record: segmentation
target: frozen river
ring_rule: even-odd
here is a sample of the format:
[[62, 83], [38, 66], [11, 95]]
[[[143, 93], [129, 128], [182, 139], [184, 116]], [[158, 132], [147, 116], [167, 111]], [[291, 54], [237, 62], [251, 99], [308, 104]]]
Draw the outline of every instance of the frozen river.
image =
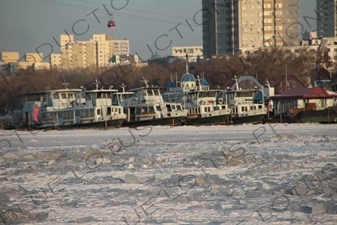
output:
[[53, 130], [45, 132], [41, 131], [27, 132], [29, 131], [18, 131], [16, 134], [11, 131], [0, 131], [0, 137], [10, 141], [14, 147], [44, 147], [67, 146], [81, 146], [98, 144], [110, 139], [115, 139], [119, 138], [122, 140], [133, 140], [132, 134], [139, 139], [150, 141], [162, 141], [167, 143], [196, 142], [219, 141], [250, 140], [264, 140], [277, 135], [288, 135], [292, 134], [303, 135], [325, 135], [337, 137], [337, 125], [333, 124], [329, 125], [297, 124], [259, 124], [257, 125], [221, 126], [206, 126], [196, 127], [192, 126], [174, 127], [164, 126], [144, 127], [140, 127], [136, 129], [131, 129], [131, 134], [128, 128], [124, 128], [103, 130], [62, 130], [64, 131]]
[[106, 130], [76, 130], [39, 132], [35, 134], [25, 131], [0, 131], [0, 224], [187, 224], [337, 224], [337, 125], [301, 124], [260, 125], [159, 127], [131, 129], [125, 128]]

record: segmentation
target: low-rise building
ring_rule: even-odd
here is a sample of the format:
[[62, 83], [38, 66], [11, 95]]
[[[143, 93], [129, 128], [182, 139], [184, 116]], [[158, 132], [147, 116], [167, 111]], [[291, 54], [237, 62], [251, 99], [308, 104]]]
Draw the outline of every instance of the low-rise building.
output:
[[279, 94], [272, 96], [271, 98], [273, 102], [274, 110], [274, 115], [282, 115], [286, 117], [291, 117], [292, 111], [309, 110], [323, 110], [329, 107], [337, 105], [337, 93], [331, 91], [325, 90], [327, 89], [316, 87], [311, 88], [302, 88], [290, 89], [286, 90]]
[[0, 62], [1, 68], [1, 73], [7, 75], [12, 73], [16, 73], [20, 70], [28, 70], [33, 69], [35, 70], [50, 69], [50, 63], [48, 62], [43, 62], [43, 54], [41, 53], [27, 53], [22, 57], [20, 59], [19, 52], [1, 52], [1, 60], [4, 62]]
[[19, 61], [19, 52], [2, 52], [0, 53], [1, 59], [3, 62], [4, 63], [6, 64], [7, 63]]
[[199, 57], [203, 57], [203, 47], [201, 46], [181, 46], [179, 47], [172, 47], [172, 56], [178, 57], [181, 58], [185, 58], [187, 53], [188, 57], [195, 58]]

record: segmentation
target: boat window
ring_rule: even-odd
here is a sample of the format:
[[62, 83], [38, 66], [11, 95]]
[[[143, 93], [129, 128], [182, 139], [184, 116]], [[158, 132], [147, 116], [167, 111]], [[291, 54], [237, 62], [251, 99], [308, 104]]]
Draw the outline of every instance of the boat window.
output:
[[136, 113], [139, 114], [141, 113], [141, 108], [136, 108]]
[[149, 96], [153, 96], [153, 94], [152, 90], [147, 90], [147, 95]]
[[222, 106], [222, 109], [226, 109], [226, 106]]
[[94, 109], [89, 109], [89, 116], [94, 116]]
[[108, 107], [107, 110], [107, 115], [111, 115], [111, 107]]
[[171, 100], [170, 96], [166, 94], [162, 96], [164, 101], [166, 102], [170, 102]]
[[156, 106], [156, 111], [161, 111], [160, 106]]
[[179, 105], [177, 105], [177, 110], [181, 110], [181, 106]]
[[230, 99], [234, 99], [234, 93], [230, 93], [229, 96]]
[[237, 97], [253, 97], [253, 94], [255, 93], [251, 92], [237, 92]]
[[142, 109], [142, 113], [147, 113], [148, 112], [148, 108], [147, 107], [143, 107]]
[[199, 92], [199, 97], [216, 97], [216, 92], [210, 91], [206, 91], [208, 92]]
[[262, 109], [262, 105], [259, 105], [258, 108], [261, 109]]
[[118, 99], [117, 95], [113, 95], [112, 101], [112, 105], [120, 105], [118, 103]]
[[53, 99], [59, 99], [59, 93], [53, 93]]
[[154, 110], [153, 106], [150, 106], [149, 108], [149, 112], [152, 113], [154, 112]]
[[86, 114], [86, 110], [81, 110], [80, 112], [80, 116], [83, 117], [88, 116]]
[[176, 109], [175, 105], [171, 105], [173, 111], [174, 110]]
[[254, 110], [256, 110], [256, 106], [254, 106]]
[[97, 109], [97, 115], [101, 115], [101, 110], [99, 109]]
[[160, 90], [154, 89], [156, 90], [152, 90], [154, 91], [154, 95], [158, 96], [159, 94], [160, 96], [159, 91]]
[[170, 105], [166, 105], [167, 111], [170, 112], [171, 112], [171, 108]]
[[62, 93], [61, 96], [62, 99], [67, 99], [67, 97], [66, 93]]
[[121, 114], [121, 108], [118, 108], [118, 114]]
[[244, 110], [244, 106], [242, 106], [241, 109], [242, 112], [246, 111]]
[[250, 110], [253, 110], [253, 106], [250, 106]]
[[64, 111], [63, 114], [63, 119], [72, 119], [73, 117], [73, 111]]
[[73, 93], [68, 93], [68, 97], [69, 99], [73, 99], [74, 97]]
[[97, 97], [95, 98], [103, 98], [103, 93], [96, 93], [96, 95]]
[[94, 109], [83, 109], [85, 110], [81, 110], [81, 116], [85, 117], [94, 116]]
[[214, 110], [219, 110], [219, 107], [216, 106], [216, 108], [215, 106], [213, 110], [216, 111]]

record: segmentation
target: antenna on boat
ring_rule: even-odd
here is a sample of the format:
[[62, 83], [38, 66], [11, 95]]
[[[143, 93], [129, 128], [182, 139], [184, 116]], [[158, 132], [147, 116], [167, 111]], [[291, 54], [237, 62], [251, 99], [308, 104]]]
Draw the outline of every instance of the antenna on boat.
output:
[[119, 86], [122, 88], [123, 92], [125, 92], [125, 88], [126, 86], [123, 82], [122, 85]]
[[200, 75], [197, 75], [196, 82], [197, 90], [201, 90], [201, 80], [199, 76]]
[[268, 80], [267, 79], [266, 77], [266, 84], [268, 88], [270, 88], [270, 84]]
[[149, 86], [146, 79], [142, 76], [143, 78], [144, 79], [140, 81], [143, 82], [144, 82], [146, 86], [146, 87], [150, 87]]
[[240, 90], [239, 89], [237, 78], [235, 74], [233, 80], [235, 81], [236, 89], [236, 90]]
[[96, 79], [98, 78], [95, 78], [95, 82], [93, 82], [96, 86], [96, 90], [98, 90], [98, 84], [101, 82]]
[[63, 80], [65, 81], [61, 84], [65, 86], [65, 89], [68, 89], [69, 82], [68, 84], [64, 78]]
[[188, 54], [186, 54], [186, 74], [190, 73], [189, 72], [188, 65]]

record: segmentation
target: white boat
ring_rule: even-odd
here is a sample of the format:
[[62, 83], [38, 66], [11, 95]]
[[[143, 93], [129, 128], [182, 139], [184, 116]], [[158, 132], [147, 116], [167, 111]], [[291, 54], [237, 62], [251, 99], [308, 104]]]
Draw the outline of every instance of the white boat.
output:
[[119, 105], [112, 105], [112, 94], [119, 91], [116, 89], [99, 89], [96, 84], [96, 90], [74, 89], [70, 89], [66, 87], [64, 89], [50, 90], [48, 87], [45, 92], [35, 93], [25, 95], [25, 99], [22, 108], [13, 111], [11, 125], [16, 128], [40, 129], [53, 128], [69, 128], [92, 127], [106, 127], [111, 126], [116, 127], [120, 127], [127, 117], [123, 112], [123, 107]]
[[122, 86], [123, 90], [122, 92], [115, 93], [113, 98], [113, 102], [121, 104], [124, 108], [124, 112], [127, 116], [127, 120], [123, 126], [134, 126], [157, 125], [179, 125], [183, 123], [187, 115], [187, 110], [184, 110], [181, 103], [173, 103], [175, 102], [168, 103], [164, 102], [161, 93], [160, 88], [156, 86], [149, 86], [146, 80], [144, 78], [143, 82], [145, 82], [145, 87], [136, 88], [125, 92], [125, 86]]
[[218, 101], [218, 93], [222, 91], [210, 88], [209, 85], [205, 78], [203, 77], [200, 79], [198, 75], [197, 80], [193, 75], [189, 73], [188, 66], [188, 55], [186, 55], [186, 73], [181, 77], [180, 82], [176, 81], [176, 85], [171, 79], [168, 92], [163, 94], [164, 101], [169, 102], [181, 102], [184, 108], [188, 110], [188, 114], [184, 124], [189, 125], [201, 125], [224, 124], [229, 124], [230, 109], [228, 109], [228, 106]]
[[198, 75], [197, 79], [191, 74], [187, 73], [182, 76], [179, 83], [177, 82], [178, 86], [177, 88], [172, 80], [171, 82], [169, 91], [163, 94], [164, 101], [169, 102], [181, 102], [184, 108], [188, 110], [188, 114], [184, 124], [188, 125], [201, 125], [224, 124], [229, 124], [230, 109], [228, 109], [228, 106], [218, 101], [218, 94], [222, 90], [210, 89], [208, 84], [204, 77], [201, 80]]
[[228, 106], [231, 112], [231, 124], [253, 123], [257, 123], [263, 121], [267, 114], [267, 108], [264, 101], [267, 100], [263, 90], [257, 88], [251, 89], [240, 89], [238, 80], [235, 75], [234, 79], [235, 83], [232, 89], [228, 88], [219, 94], [219, 100]]

